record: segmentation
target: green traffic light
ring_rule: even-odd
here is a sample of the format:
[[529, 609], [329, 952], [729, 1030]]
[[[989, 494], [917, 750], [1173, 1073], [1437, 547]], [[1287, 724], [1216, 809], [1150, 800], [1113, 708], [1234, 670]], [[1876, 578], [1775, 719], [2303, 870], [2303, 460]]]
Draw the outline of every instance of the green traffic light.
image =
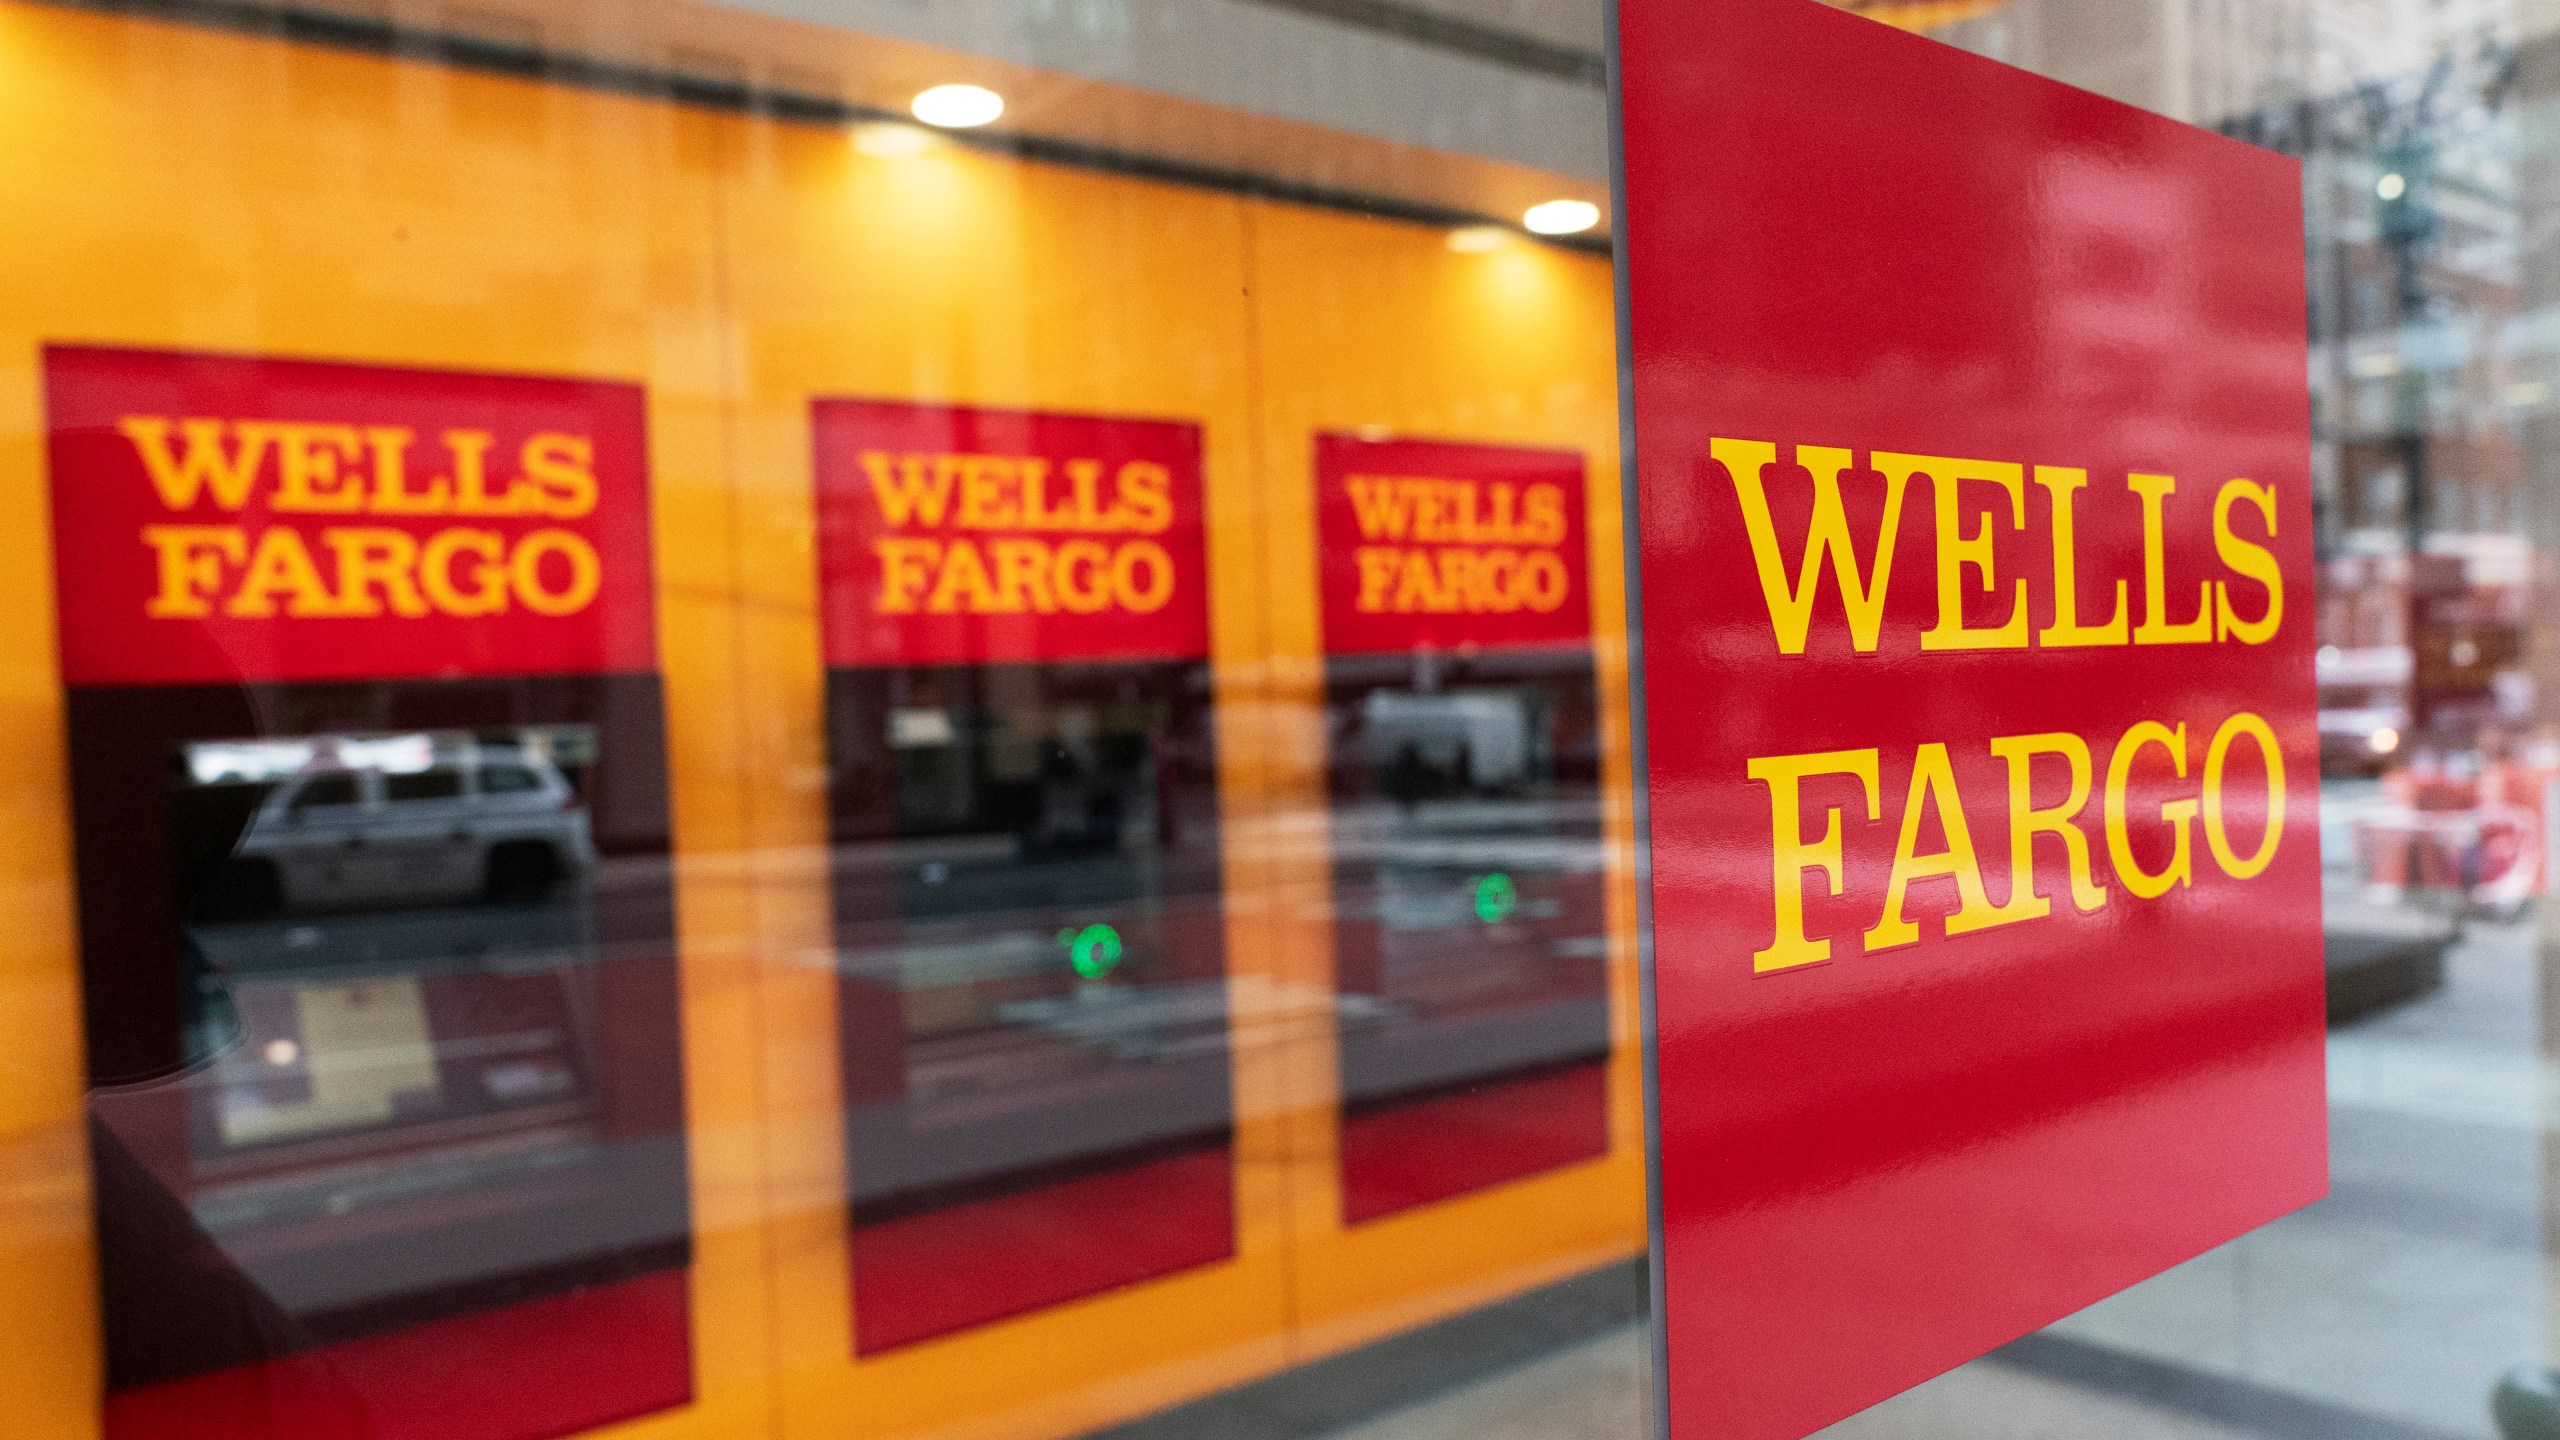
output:
[[1108, 924], [1094, 923], [1078, 931], [1071, 928], [1060, 932], [1060, 940], [1068, 947], [1071, 966], [1079, 976], [1089, 980], [1100, 979], [1117, 967], [1124, 955], [1124, 945], [1117, 930]]
[[1497, 872], [1481, 878], [1475, 883], [1473, 897], [1474, 912], [1480, 920], [1488, 924], [1499, 923], [1509, 917], [1518, 906], [1517, 884], [1506, 874]]

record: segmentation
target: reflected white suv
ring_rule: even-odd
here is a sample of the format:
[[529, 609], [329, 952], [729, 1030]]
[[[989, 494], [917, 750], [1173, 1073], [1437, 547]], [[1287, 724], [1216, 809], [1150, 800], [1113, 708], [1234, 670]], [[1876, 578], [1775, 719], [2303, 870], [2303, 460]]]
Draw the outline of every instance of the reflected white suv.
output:
[[329, 768], [309, 770], [277, 784], [249, 824], [225, 880], [220, 910], [241, 919], [287, 911], [404, 908], [481, 897], [500, 902], [537, 901], [588, 872], [595, 860], [588, 816], [572, 787], [547, 757], [519, 749], [484, 749], [413, 771]]

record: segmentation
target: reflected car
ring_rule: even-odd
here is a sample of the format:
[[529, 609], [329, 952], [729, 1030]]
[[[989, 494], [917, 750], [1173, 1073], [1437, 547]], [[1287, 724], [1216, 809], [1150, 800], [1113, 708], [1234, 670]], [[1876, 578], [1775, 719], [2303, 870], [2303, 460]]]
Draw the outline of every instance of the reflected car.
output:
[[539, 901], [590, 872], [595, 858], [588, 817], [574, 789], [549, 758], [527, 751], [485, 750], [470, 758], [440, 761], [420, 770], [315, 769], [281, 782], [259, 807], [227, 869], [225, 910], [238, 919], [280, 913], [447, 904], [478, 898], [502, 903]]

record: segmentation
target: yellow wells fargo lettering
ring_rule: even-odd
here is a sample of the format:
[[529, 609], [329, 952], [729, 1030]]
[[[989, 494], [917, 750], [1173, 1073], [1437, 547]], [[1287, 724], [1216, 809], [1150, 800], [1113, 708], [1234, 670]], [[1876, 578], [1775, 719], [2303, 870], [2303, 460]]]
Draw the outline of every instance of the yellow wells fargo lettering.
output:
[[1174, 519], [1171, 473], [1156, 462], [1126, 461], [1107, 475], [1102, 461], [967, 453], [871, 453], [859, 458], [882, 518], [894, 531], [948, 530], [950, 535], [889, 534], [873, 540], [882, 575], [876, 609], [884, 614], [1150, 614], [1165, 607], [1178, 585], [1173, 560], [1154, 536], [1170, 528]]
[[[1840, 489], [1852, 450], [1799, 444], [1792, 453], [1813, 487], [1807, 532], [1791, 564], [1767, 494], [1776, 444], [1715, 438], [1709, 449], [1735, 485], [1752, 566], [1780, 655], [1803, 656], [1812, 637], [1827, 570], [1851, 650], [1875, 654], [1884, 640], [1885, 606], [1911, 481], [1928, 477], [1935, 621], [1917, 635], [1920, 652], [2270, 642], [2284, 619], [2284, 577], [2269, 545], [2243, 531], [2243, 516], [2265, 542], [2278, 532], [2274, 487], [2231, 478], [2214, 489], [2211, 514], [2214, 558], [2224, 574], [2180, 595], [2170, 586], [2166, 514], [2179, 489], [2174, 476], [2134, 472], [2123, 483], [2142, 542], [2139, 605], [2129, 577], [2113, 578], [2112, 596], [2088, 606], [2077, 556], [2085, 469], [1877, 451], [1867, 457], [1883, 499], [1862, 560]], [[1866, 952], [1913, 945], [1922, 935], [1907, 911], [1912, 884], [1951, 882], [1956, 904], [1942, 924], [1947, 937], [2048, 918], [2063, 897], [2082, 914], [2109, 904], [2106, 874], [2134, 900], [2156, 900], [2197, 881], [2196, 830], [2216, 870], [2235, 880], [2255, 879], [2275, 861], [2287, 813], [2286, 772], [2275, 727], [2244, 710], [2225, 717], [2200, 747], [2187, 725], [2143, 719], [2120, 732], [2101, 773], [2088, 738], [2064, 731], [1990, 737], [1986, 751], [2006, 772], [2007, 894], [1995, 904], [1948, 743], [1916, 744], [1884, 889], [1859, 940]], [[1752, 957], [1762, 973], [1831, 959], [1834, 940], [1808, 933], [1805, 884], [1816, 875], [1835, 898], [1845, 891], [1841, 799], [1857, 798], [1868, 821], [1885, 819], [1879, 748], [1852, 748], [1748, 758], [1746, 775], [1767, 789], [1771, 831], [1772, 939]], [[1993, 527], [2029, 528], [2029, 483], [2037, 489], [2052, 561], [2049, 594], [2039, 602], [2028, 579], [2012, 577], [2004, 593], [1997, 570]], [[2038, 841], [2058, 848], [2065, 882], [2059, 892], [2038, 882]], [[2235, 806], [2230, 764], [2245, 749], [2261, 776]], [[1818, 834], [1806, 836], [1807, 785], [1826, 786]], [[1968, 589], [1993, 599], [1988, 623], [1966, 612]], [[2137, 814], [2137, 780], [2144, 794], [2176, 791]]]
[[[1917, 745], [1891, 864], [1875, 922], [1861, 936], [1864, 951], [1891, 949], [1919, 941], [1919, 928], [1905, 913], [1910, 884], [1933, 879], [1953, 881], [1959, 906], [1943, 923], [1948, 937], [2051, 916], [2057, 896], [2038, 887], [2036, 841], [2045, 836], [2061, 844], [2070, 903], [2081, 913], [2107, 906], [2110, 890], [2100, 881], [2085, 815], [2093, 787], [2093, 756], [2087, 740], [2068, 731], [1994, 737], [1986, 748], [2005, 765], [2009, 873], [2005, 900], [1992, 904], [1969, 814], [1944, 742]], [[2287, 810], [2286, 774], [2275, 731], [2263, 717], [2246, 711], [2227, 716], [2204, 745], [2200, 775], [2190, 727], [2141, 720], [2118, 737], [2105, 770], [2098, 822], [2111, 872], [2131, 896], [2148, 901], [2195, 882], [2194, 832], [2199, 815], [2207, 850], [2222, 873], [2245, 881], [2263, 872], [2275, 858]], [[1808, 873], [1823, 876], [1833, 897], [1845, 889], [1841, 804], [1822, 804], [1822, 829], [1809, 839], [1805, 832], [1805, 786], [1810, 780], [1855, 780], [1868, 821], [1883, 819], [1879, 750], [1863, 748], [1752, 758], [1746, 773], [1769, 790], [1772, 828], [1773, 939], [1754, 954], [1755, 970], [1781, 970], [1832, 958], [1832, 940], [1807, 935], [1804, 887]], [[2243, 740], [2263, 767], [2262, 787], [2242, 811], [2254, 810], [2256, 831], [2234, 817], [2228, 765]], [[2150, 816], [2135, 813], [2136, 767], [2164, 770], [2172, 784], [2194, 777], [2195, 793], [2159, 801]], [[2167, 855], [2148, 868], [2136, 851], [2137, 827], [2168, 839]], [[2036, 804], [2040, 771], [2048, 782], [2055, 767], [2060, 762], [2062, 798]], [[1924, 825], [1935, 819], [1941, 847], [1924, 849]]]
[[[1874, 451], [1868, 460], [1884, 486], [1883, 506], [1863, 563], [1850, 530], [1840, 482], [1854, 455], [1848, 448], [1799, 444], [1793, 455], [1812, 481], [1811, 519], [1792, 574], [1773, 518], [1765, 474], [1778, 460], [1774, 443], [1718, 438], [1709, 447], [1736, 487], [1752, 561], [1780, 653], [1800, 656], [1806, 649], [1826, 569], [1834, 579], [1852, 647], [1870, 653], [1878, 650], [1907, 491], [1916, 475], [1930, 480], [1936, 621], [1918, 637], [1923, 652], [2227, 642], [2263, 644], [2274, 636], [2283, 616], [2283, 579], [2270, 550], [2240, 532], [2234, 512], [2253, 511], [2262, 535], [2273, 540], [2277, 521], [2273, 487], [2242, 478], [2221, 484], [2212, 506], [2214, 555], [2233, 580], [2199, 580], [2190, 600], [2170, 593], [2164, 511], [2178, 487], [2172, 476], [2133, 472], [2124, 483], [2139, 508], [2143, 555], [2140, 621], [2134, 623], [2127, 579], [2115, 579], [2111, 603], [2085, 612], [2078, 558], [2077, 495], [2091, 483], [2085, 469], [2035, 465], [2052, 558], [2051, 596], [2032, 606], [2028, 579], [2011, 581], [2006, 615], [1994, 625], [1970, 624], [1964, 611], [1969, 571], [1983, 594], [2001, 595], [1994, 554], [1995, 516], [2018, 532], [2029, 528], [2028, 469], [2018, 463]], [[2040, 608], [2049, 623], [2032, 624]]]
[[1552, 613], [1565, 603], [1570, 589], [1569, 573], [1557, 548], [1569, 535], [1564, 488], [1557, 484], [1355, 475], [1344, 480], [1363, 543], [1353, 553], [1360, 583], [1355, 608], [1369, 613]]
[[[144, 608], [155, 619], [481, 617], [521, 610], [550, 618], [578, 613], [593, 602], [601, 587], [601, 562], [590, 540], [573, 529], [534, 522], [584, 518], [599, 502], [590, 438], [560, 433], [535, 434], [517, 447], [511, 475], [492, 475], [493, 434], [459, 427], [439, 433], [439, 460], [415, 460], [418, 436], [405, 427], [137, 416], [122, 417], [117, 429], [133, 447], [162, 507], [178, 516], [198, 511], [209, 501], [215, 513], [236, 516], [262, 495], [265, 525], [222, 521], [145, 524], [139, 538], [154, 556], [156, 585]], [[427, 531], [380, 523], [318, 523], [301, 517], [451, 519], [464, 522]]]

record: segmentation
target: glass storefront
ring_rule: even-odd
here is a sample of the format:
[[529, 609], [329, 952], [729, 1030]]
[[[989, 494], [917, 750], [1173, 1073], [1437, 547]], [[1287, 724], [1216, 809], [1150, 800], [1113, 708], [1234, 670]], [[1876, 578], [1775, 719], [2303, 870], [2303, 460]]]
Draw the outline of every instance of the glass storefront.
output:
[[[0, 0], [0, 677], [0, 1431], [52, 1440], [550, 1440], [554, 1437], [1632, 1437], [1652, 1434], [1636, 853], [1603, 0], [614, 0], [614, 4]], [[2560, 10], [2541, 0], [1833, 0], [1844, 8], [2300, 159], [2308, 220], [2331, 1197], [1824, 1432], [1877, 1437], [2560, 1437], [2552, 1266], [2560, 784], [2560, 379], [2547, 300], [2560, 300]], [[2140, 207], [2091, 191], [2092, 260], [2151, 286]]]

